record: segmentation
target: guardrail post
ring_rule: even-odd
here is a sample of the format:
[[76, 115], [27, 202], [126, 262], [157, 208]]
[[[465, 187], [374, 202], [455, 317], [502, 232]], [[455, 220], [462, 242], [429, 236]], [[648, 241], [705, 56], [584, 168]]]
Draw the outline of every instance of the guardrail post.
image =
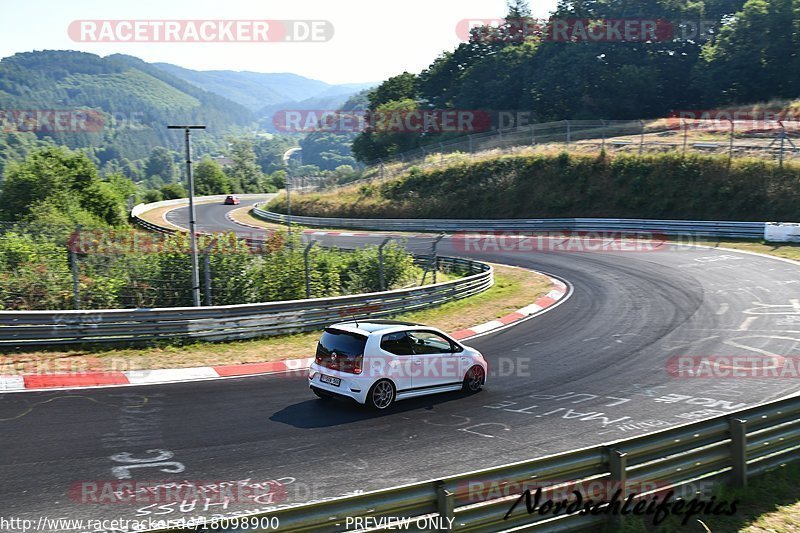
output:
[[605, 147], [606, 135], [606, 124], [605, 120], [601, 120], [602, 127], [601, 128], [602, 136], [601, 147], [601, 151], [604, 151]]
[[683, 154], [685, 155], [687, 147], [688, 139], [688, 128], [686, 124], [686, 120], [682, 118], [681, 123], [683, 127]]
[[287, 235], [290, 249], [292, 248], [291, 229], [291, 205], [290, 190], [291, 178], [287, 175], [285, 182], [286, 193], [287, 199], [287, 212], [286, 217], [287, 231]]
[[729, 422], [730, 426], [731, 442], [732, 476], [732, 482], [735, 487], [744, 488], [747, 486], [747, 449], [746, 420], [733, 418]]
[[733, 134], [735, 127], [736, 129], [736, 123], [732, 120], [734, 119], [727, 119], [729, 120], [727, 121], [731, 123], [731, 135], [730, 144], [728, 147], [728, 165], [730, 165], [732, 160], [733, 160]]
[[383, 253], [383, 249], [392, 239], [392, 237], [387, 237], [381, 244], [378, 248], [379, 274], [379, 286], [381, 291], [386, 291], [385, 277], [385, 273]]
[[433, 283], [436, 284], [437, 282], [438, 260], [437, 250], [437, 246], [440, 240], [444, 238], [445, 234], [441, 232], [432, 243], [432, 256], [433, 272], [432, 277], [433, 275]]
[[453, 519], [454, 515], [455, 493], [447, 489], [444, 481], [436, 481], [437, 505], [437, 511], [442, 521], [442, 530], [448, 530], [447, 525], [452, 521], [446, 519]]
[[207, 250], [204, 256], [204, 282], [205, 280], [204, 293], [205, 305], [209, 306], [213, 305], [212, 294], [211, 279], [211, 275], [210, 254]]
[[639, 120], [641, 129], [640, 138], [639, 154], [640, 156], [643, 152], [645, 129], [644, 122], [641, 120]]
[[306, 298], [310, 298], [310, 275], [309, 256], [309, 252], [312, 247], [316, 244], [316, 241], [312, 241], [304, 248], [304, 258], [305, 280], [305, 286]]
[[[615, 483], [619, 483], [619, 488], [622, 492], [618, 501], [623, 502], [627, 496], [626, 484], [627, 480], [627, 454], [615, 448], [608, 451], [610, 452], [608, 457], [611, 486]], [[618, 524], [622, 524], [623, 516], [621, 513], [616, 515], [612, 515], [612, 520]], [[610, 498], [614, 493], [606, 495]]]
[[79, 266], [77, 254], [74, 249], [70, 249], [69, 254], [71, 267], [73, 290], [74, 309], [79, 310], [81, 307], [80, 303]]
[[206, 306], [213, 306], [212, 289], [212, 282], [210, 258], [210, 253], [218, 241], [215, 236], [204, 250], [204, 297]]

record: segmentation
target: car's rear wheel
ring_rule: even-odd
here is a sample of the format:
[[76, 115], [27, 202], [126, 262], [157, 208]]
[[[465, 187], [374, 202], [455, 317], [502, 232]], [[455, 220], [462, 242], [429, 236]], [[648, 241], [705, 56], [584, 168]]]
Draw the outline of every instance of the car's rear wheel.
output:
[[393, 384], [388, 380], [383, 379], [376, 382], [371, 388], [367, 396], [366, 401], [367, 405], [372, 408], [378, 410], [383, 410], [388, 408], [395, 400], [395, 389]]
[[312, 388], [312, 390], [317, 397], [324, 400], [330, 400], [334, 398], [330, 395], [316, 388]]
[[466, 392], [479, 392], [485, 381], [485, 371], [481, 366], [475, 365], [469, 369], [465, 376], [463, 384], [463, 390]]

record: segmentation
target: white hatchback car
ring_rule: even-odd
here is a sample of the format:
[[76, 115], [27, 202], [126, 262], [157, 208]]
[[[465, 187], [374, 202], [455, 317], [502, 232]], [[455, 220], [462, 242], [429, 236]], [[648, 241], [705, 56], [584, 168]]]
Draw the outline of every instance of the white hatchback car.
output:
[[477, 393], [486, 381], [487, 365], [481, 353], [474, 349], [463, 345], [436, 328], [411, 323], [385, 320], [364, 321], [339, 323], [326, 328], [319, 341], [314, 362], [310, 366], [308, 378], [310, 388], [320, 398], [347, 398], [380, 410], [388, 408], [394, 401], [442, 392], [461, 390]]

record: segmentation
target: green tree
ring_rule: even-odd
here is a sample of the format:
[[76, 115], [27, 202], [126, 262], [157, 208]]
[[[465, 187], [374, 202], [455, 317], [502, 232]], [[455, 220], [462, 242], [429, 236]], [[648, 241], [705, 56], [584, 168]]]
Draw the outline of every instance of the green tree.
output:
[[193, 169], [195, 192], [198, 196], [221, 194], [231, 193], [229, 181], [219, 164], [206, 155]]
[[256, 156], [254, 151], [252, 142], [246, 139], [237, 138], [231, 140], [231, 159], [233, 163], [228, 169], [227, 174], [234, 192], [245, 193], [255, 193], [264, 192], [263, 174], [256, 161]]
[[748, 0], [730, 23], [723, 27], [717, 39], [706, 44], [702, 53], [702, 59], [695, 67], [696, 82], [706, 101], [715, 105], [729, 103], [748, 103], [771, 98], [796, 98], [800, 91], [800, 0]]
[[156, 146], [151, 152], [145, 164], [144, 171], [146, 178], [151, 179], [157, 177], [164, 183], [168, 184], [177, 181], [179, 176], [176, 163], [175, 164], [176, 153], [161, 146]]
[[162, 186], [159, 190], [165, 200], [184, 198], [188, 196], [187, 192], [180, 183], [172, 183]]
[[114, 178], [115, 182], [104, 182], [99, 179], [97, 169], [85, 153], [71, 151], [63, 147], [47, 147], [30, 153], [24, 162], [12, 163], [7, 170], [6, 177], [0, 201], [3, 217], [7, 219], [20, 219], [29, 214], [33, 206], [41, 202], [46, 202], [53, 197], [75, 199], [77, 207], [99, 220], [114, 225], [123, 223], [125, 219], [125, 195], [133, 191], [119, 178]]
[[380, 106], [396, 100], [403, 100], [407, 99], [416, 100], [418, 96], [418, 85], [419, 81], [416, 75], [408, 72], [403, 72], [402, 74], [389, 78], [374, 89], [368, 95], [370, 111], [375, 111]]
[[164, 200], [164, 196], [162, 192], [158, 189], [150, 189], [145, 191], [143, 195], [143, 199], [142, 199], [144, 203], [152, 203], [162, 201]]
[[256, 157], [256, 161], [263, 173], [269, 174], [284, 167], [283, 158], [284, 152], [298, 145], [294, 138], [282, 135], [272, 135], [270, 136], [259, 136], [253, 144], [253, 150]]
[[285, 170], [281, 169], [282, 170], [277, 170], [272, 173], [270, 177], [272, 184], [278, 189], [282, 189], [285, 187], [286, 181], [288, 174]]

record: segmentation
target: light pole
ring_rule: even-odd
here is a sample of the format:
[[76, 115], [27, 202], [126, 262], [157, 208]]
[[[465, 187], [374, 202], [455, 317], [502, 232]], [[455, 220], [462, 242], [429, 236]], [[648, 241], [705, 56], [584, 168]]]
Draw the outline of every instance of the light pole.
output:
[[[287, 199], [287, 216], [286, 220], [287, 224], [287, 234], [290, 246], [291, 246], [291, 209], [290, 186], [290, 178], [287, 171], [287, 176], [285, 184]], [[296, 153], [300, 153], [302, 158], [302, 147], [295, 147], [289, 149], [283, 154], [282, 159], [284, 165], [288, 166], [289, 159]]]
[[287, 223], [287, 234], [289, 241], [290, 246], [292, 246], [291, 241], [291, 207], [290, 186], [291, 178], [288, 174], [285, 180], [285, 184], [287, 199], [287, 215], [286, 219]]
[[189, 226], [190, 232], [192, 293], [194, 306], [200, 307], [200, 290], [199, 273], [197, 251], [196, 226], [194, 203], [194, 188], [192, 171], [191, 148], [191, 129], [205, 129], [206, 125], [168, 125], [168, 129], [183, 129], [185, 132], [185, 144], [186, 166], [188, 186], [189, 204]]

